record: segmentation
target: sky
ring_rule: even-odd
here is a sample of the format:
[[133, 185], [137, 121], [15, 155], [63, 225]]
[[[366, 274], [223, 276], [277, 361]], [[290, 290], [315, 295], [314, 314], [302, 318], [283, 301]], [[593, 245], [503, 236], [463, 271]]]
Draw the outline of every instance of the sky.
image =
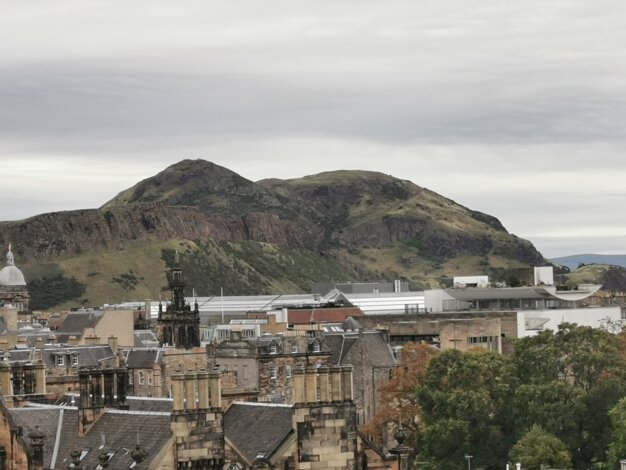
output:
[[251, 180], [298, 177], [338, 169], [358, 169], [384, 172], [429, 188], [465, 206], [496, 216], [512, 234], [531, 240], [546, 258], [581, 253], [626, 254], [626, 41], [626, 1], [532, 0], [521, 2], [454, 0], [373, 2], [368, 0], [316, 1], [122, 1], [0, 1], [0, 220], [20, 220], [43, 212], [98, 207], [119, 192], [185, 158], [202, 158], [226, 167]]

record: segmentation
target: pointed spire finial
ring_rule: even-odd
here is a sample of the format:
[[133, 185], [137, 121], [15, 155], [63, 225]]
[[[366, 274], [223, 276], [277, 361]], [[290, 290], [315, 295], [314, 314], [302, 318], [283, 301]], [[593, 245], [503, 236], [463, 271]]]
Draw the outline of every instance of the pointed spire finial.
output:
[[13, 266], [14, 264], [14, 257], [11, 250], [12, 245], [9, 241], [8, 246], [8, 248], [6, 256], [6, 265], [9, 266]]

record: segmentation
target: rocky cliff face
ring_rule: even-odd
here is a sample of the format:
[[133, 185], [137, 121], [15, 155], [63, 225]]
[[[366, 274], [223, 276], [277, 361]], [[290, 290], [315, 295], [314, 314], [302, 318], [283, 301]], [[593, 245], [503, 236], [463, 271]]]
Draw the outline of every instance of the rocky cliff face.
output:
[[123, 250], [132, 240], [164, 240], [177, 239], [200, 240], [210, 239], [223, 240], [247, 240], [293, 246], [304, 246], [312, 237], [308, 234], [302, 234], [292, 222], [284, 220], [273, 214], [261, 213], [251, 213], [236, 217], [227, 217], [221, 214], [210, 214], [193, 207], [165, 206], [159, 203], [101, 209], [72, 211], [43, 214], [20, 222], [5, 222], [0, 224], [0, 239], [20, 241], [16, 245], [16, 252], [25, 260], [48, 260], [60, 257], [69, 257], [93, 250]]
[[[492, 267], [503, 268], [536, 265], [546, 262], [531, 244], [508, 233], [496, 218], [467, 208], [411, 182], [378, 173], [359, 171], [336, 171], [290, 180], [249, 181], [227, 169], [202, 160], [184, 160], [122, 192], [99, 209], [44, 214], [22, 221], [0, 223], [0, 241], [12, 241], [21, 264], [56, 263], [77, 265], [90, 253], [119, 253], [135, 242], [155, 243], [186, 240], [200, 247], [215, 242], [267, 244], [282, 248], [277, 251], [265, 248], [253, 249], [251, 245], [223, 245], [219, 255], [197, 249], [187, 254], [198, 279], [225, 271], [235, 286], [237, 273], [245, 273], [246, 292], [253, 293], [257, 277], [262, 290], [302, 288], [327, 274], [330, 280], [342, 276], [362, 280], [396, 276], [415, 281], [417, 287], [437, 286], [439, 278], [460, 273], [484, 273]], [[127, 259], [123, 257], [113, 268], [117, 274], [128, 271]], [[291, 280], [277, 281], [288, 270]], [[290, 269], [300, 259], [302, 271]], [[93, 281], [93, 277], [80, 280], [86, 284]], [[110, 274], [97, 271], [103, 279]], [[220, 267], [220, 263], [230, 263], [228, 268]]]

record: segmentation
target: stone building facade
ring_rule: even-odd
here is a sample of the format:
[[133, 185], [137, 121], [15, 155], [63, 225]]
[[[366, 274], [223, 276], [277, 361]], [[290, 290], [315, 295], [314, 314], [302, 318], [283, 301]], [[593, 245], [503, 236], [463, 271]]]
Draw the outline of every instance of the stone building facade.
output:
[[223, 392], [227, 401], [235, 399], [246, 399], [263, 402], [280, 403], [293, 403], [293, 370], [310, 365], [328, 365], [331, 357], [331, 352], [322, 339], [295, 332], [287, 332], [283, 335], [266, 335], [256, 339], [243, 339], [240, 332], [232, 331], [230, 339], [206, 346], [209, 366], [217, 368], [223, 373]]

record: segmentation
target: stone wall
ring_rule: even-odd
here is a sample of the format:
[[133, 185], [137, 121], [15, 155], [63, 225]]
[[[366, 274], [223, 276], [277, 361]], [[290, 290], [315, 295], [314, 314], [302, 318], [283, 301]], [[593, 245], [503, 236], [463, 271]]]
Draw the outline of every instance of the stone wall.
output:
[[4, 470], [29, 470], [27, 450], [27, 446], [24, 439], [25, 437], [21, 435], [22, 429], [14, 426], [8, 411], [5, 407], [3, 401], [0, 401], [0, 408], [1, 412], [0, 421], [0, 445], [3, 446], [6, 453]]
[[177, 469], [191, 468], [202, 470], [217, 470], [223, 467], [225, 459], [225, 446], [223, 412], [221, 408], [221, 400], [220, 377], [218, 373], [209, 373], [202, 369], [184, 372], [176, 371], [171, 377], [172, 383], [173, 409], [171, 417], [171, 426], [174, 439], [173, 451]]
[[354, 470], [356, 461], [356, 408], [353, 403], [333, 404], [328, 403], [295, 409], [295, 418], [297, 422], [298, 458], [297, 468], [301, 470], [316, 470], [320, 469], [337, 470]]

